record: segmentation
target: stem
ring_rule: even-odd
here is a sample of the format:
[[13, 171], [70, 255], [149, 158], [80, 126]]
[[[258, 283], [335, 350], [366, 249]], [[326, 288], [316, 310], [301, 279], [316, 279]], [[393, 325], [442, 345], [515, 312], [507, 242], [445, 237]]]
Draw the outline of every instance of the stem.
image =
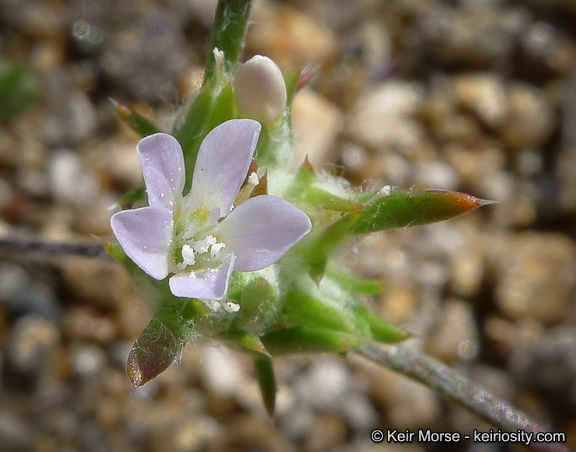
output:
[[[187, 176], [185, 193], [189, 190], [194, 167], [200, 144], [209, 131], [219, 124], [234, 117], [235, 103], [232, 98], [232, 90], [230, 83], [235, 73], [244, 45], [244, 37], [247, 29], [252, 0], [219, 0], [215, 13], [210, 46], [206, 63], [202, 87], [190, 105], [183, 109], [174, 125], [173, 133], [183, 148]], [[216, 47], [224, 53], [224, 59], [220, 68], [216, 67], [216, 58], [213, 51]]]
[[9, 253], [13, 254], [28, 253], [56, 256], [83, 256], [102, 259], [111, 259], [100, 243], [73, 243], [51, 242], [36, 239], [30, 240], [4, 238], [0, 238], [0, 253]]
[[225, 68], [227, 72], [233, 73], [238, 62], [244, 46], [244, 37], [247, 29], [252, 0], [219, 0], [216, 9], [211, 38], [210, 49], [207, 60], [203, 84], [212, 78], [215, 72], [215, 57], [212, 49], [217, 48], [224, 52], [225, 60]]
[[[519, 429], [528, 432], [547, 432], [547, 430], [537, 424], [520, 411], [499, 398], [489, 393], [478, 385], [469, 381], [465, 377], [451, 369], [446, 365], [429, 356], [423, 355], [404, 346], [367, 344], [354, 350], [366, 358], [380, 365], [391, 369], [422, 383], [432, 389], [469, 410], [488, 422], [508, 432], [515, 432]], [[560, 443], [532, 443], [528, 446], [533, 450], [542, 451], [570, 451], [565, 445]]]

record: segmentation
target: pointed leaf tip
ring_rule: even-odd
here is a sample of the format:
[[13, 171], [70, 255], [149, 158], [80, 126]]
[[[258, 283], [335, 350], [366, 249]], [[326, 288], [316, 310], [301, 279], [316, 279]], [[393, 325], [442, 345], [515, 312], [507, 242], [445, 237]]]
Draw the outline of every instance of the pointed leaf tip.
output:
[[377, 231], [423, 225], [446, 220], [465, 214], [485, 205], [493, 204], [495, 202], [485, 200], [460, 192], [440, 190], [399, 190], [377, 199], [365, 206], [363, 211], [351, 231], [356, 234], [363, 234]]
[[306, 154], [304, 160], [304, 161], [301, 166], [301, 170], [305, 170], [313, 174], [314, 174], [314, 170], [311, 164], [309, 159], [308, 154]]
[[154, 317], [143, 331], [133, 346], [128, 357], [126, 371], [131, 382], [134, 387], [142, 386], [162, 373], [175, 361], [180, 359], [184, 346], [189, 340], [191, 333], [189, 318], [190, 313], [184, 314], [187, 309], [193, 308], [193, 304], [184, 305], [181, 299], [164, 299]]
[[120, 103], [112, 98], [109, 99], [116, 109], [118, 115], [122, 121], [142, 137], [144, 137], [160, 132], [159, 128], [151, 121], [128, 107]]
[[277, 385], [272, 360], [269, 356], [261, 356], [254, 360], [259, 385], [264, 404], [267, 412], [270, 417], [273, 418], [275, 413], [275, 406], [277, 390]]
[[126, 255], [118, 243], [107, 240], [102, 240], [102, 244], [105, 250], [111, 258], [121, 263], [127, 263], [127, 257]]
[[300, 74], [298, 80], [297, 90], [303, 89], [304, 87], [308, 86], [318, 71], [314, 68], [310, 68], [308, 67], [303, 70]]
[[126, 372], [133, 387], [134, 388], [139, 387], [148, 381], [143, 375], [137, 355], [132, 349], [127, 360]]
[[271, 358], [268, 352], [257, 335], [242, 331], [229, 331], [220, 336], [225, 340], [232, 343], [232, 344], [240, 347], [242, 351], [247, 352], [258, 358], [264, 358], [262, 357]]
[[451, 197], [454, 203], [458, 207], [462, 214], [469, 212], [483, 206], [487, 205], [496, 204], [497, 201], [486, 200], [479, 198], [473, 196], [465, 193], [451, 191], [445, 192], [438, 190], [428, 190], [431, 192], [439, 192], [446, 195]]
[[126, 120], [130, 117], [131, 110], [127, 107], [125, 105], [121, 104], [117, 101], [111, 97], [108, 97], [109, 101], [112, 103], [121, 119]]
[[158, 336], [157, 340], [146, 341], [150, 337], [145, 337], [146, 329], [131, 350], [128, 357], [126, 371], [129, 378], [134, 388], [140, 387], [156, 377], [166, 370], [175, 360], [179, 358], [181, 351], [181, 345], [175, 344], [169, 334]]

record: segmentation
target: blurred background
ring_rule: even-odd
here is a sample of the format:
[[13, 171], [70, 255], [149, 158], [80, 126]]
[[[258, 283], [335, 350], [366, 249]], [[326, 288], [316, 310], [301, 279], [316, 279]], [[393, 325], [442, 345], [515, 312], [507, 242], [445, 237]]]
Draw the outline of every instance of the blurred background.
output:
[[[439, 188], [457, 190], [500, 202], [455, 220], [430, 226], [371, 235], [355, 243], [341, 261], [356, 273], [384, 281], [387, 291], [366, 303], [383, 318], [414, 333], [411, 346], [437, 357], [557, 431], [566, 432], [570, 447], [576, 448], [576, 6], [575, 0], [346, 0], [286, 1], [255, 0], [244, 59], [258, 53], [272, 57], [282, 69], [305, 69], [315, 74], [310, 85], [298, 94], [293, 107], [298, 161], [307, 154], [316, 169], [343, 176], [357, 187]], [[141, 389], [132, 391], [124, 370], [128, 350], [151, 317], [122, 267], [100, 259], [0, 253], [0, 451], [179, 451], [499, 451], [523, 449], [494, 444], [372, 444], [369, 433], [373, 428], [471, 432], [489, 426], [420, 385], [352, 354], [348, 359], [327, 355], [290, 357], [276, 360], [280, 390], [274, 423], [265, 415], [250, 359], [212, 344], [187, 346], [181, 362]], [[0, 0], [0, 237], [95, 242], [93, 236], [110, 237], [109, 216], [122, 193], [143, 183], [135, 149], [139, 137], [120, 122], [108, 97], [130, 106], [168, 131], [178, 110], [198, 85], [206, 54], [215, 0]]]

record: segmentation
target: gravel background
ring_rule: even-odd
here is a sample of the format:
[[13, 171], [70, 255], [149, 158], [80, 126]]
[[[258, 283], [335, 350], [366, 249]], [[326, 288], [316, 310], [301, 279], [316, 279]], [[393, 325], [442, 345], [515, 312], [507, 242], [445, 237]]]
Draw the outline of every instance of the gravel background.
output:
[[[411, 344], [445, 361], [546, 424], [567, 434], [569, 446], [576, 448], [576, 6], [575, 0], [328, 0], [279, 2], [256, 0], [245, 56], [261, 53], [272, 57], [283, 69], [308, 68], [317, 73], [310, 86], [298, 95], [293, 109], [299, 160], [307, 153], [316, 168], [344, 176], [357, 185], [455, 189], [500, 202], [465, 217], [431, 226], [372, 235], [361, 240], [343, 260], [358, 273], [384, 280], [388, 290], [367, 303], [384, 318], [416, 334]], [[514, 447], [466, 442], [451, 446], [415, 443], [404, 445], [372, 444], [368, 436], [373, 428], [471, 432], [486, 427], [477, 418], [446, 402], [422, 386], [356, 357], [310, 356], [277, 360], [280, 389], [275, 425], [264, 415], [250, 360], [219, 347], [188, 346], [180, 363], [144, 387], [132, 392], [123, 369], [128, 350], [151, 316], [122, 269], [103, 260], [0, 254], [0, 451], [328, 451], [523, 450]], [[109, 236], [110, 209], [124, 191], [142, 184], [135, 150], [138, 137], [118, 121], [109, 96], [154, 119], [168, 131], [178, 105], [197, 81], [206, 53], [214, 2], [198, 0], [0, 0], [0, 55], [26, 63], [41, 85], [41, 99], [22, 115], [0, 122], [0, 236], [91, 241], [90, 235]]]

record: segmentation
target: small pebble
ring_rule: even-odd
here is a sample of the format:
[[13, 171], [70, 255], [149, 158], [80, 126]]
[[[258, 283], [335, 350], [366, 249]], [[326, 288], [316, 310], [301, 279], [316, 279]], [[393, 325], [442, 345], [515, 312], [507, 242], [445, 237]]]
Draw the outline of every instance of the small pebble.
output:
[[547, 323], [562, 322], [573, 299], [573, 293], [576, 282], [576, 248], [573, 242], [561, 235], [526, 233], [513, 238], [507, 237], [500, 240], [501, 246], [493, 249], [494, 265], [493, 269], [497, 276], [495, 292], [497, 306], [512, 319], [532, 318]]
[[411, 118], [423, 100], [425, 91], [424, 87], [416, 82], [409, 82], [398, 80], [390, 80], [381, 84], [367, 87], [360, 96], [348, 119], [348, 127], [352, 135], [362, 143], [366, 143], [370, 147], [384, 151], [396, 148], [402, 149], [417, 145], [421, 141], [423, 133], [421, 125]]
[[327, 168], [334, 160], [334, 145], [343, 125], [343, 116], [337, 107], [314, 92], [308, 89], [303, 89], [295, 99], [292, 108], [295, 142], [295, 165], [300, 165], [306, 156], [314, 168], [321, 169]]
[[14, 331], [8, 349], [8, 354], [7, 358], [16, 371], [23, 374], [30, 374], [37, 376], [50, 372], [51, 359], [53, 359], [60, 343], [60, 333], [57, 327], [50, 322], [42, 318], [32, 314], [28, 314], [17, 321], [14, 326]]
[[462, 301], [453, 299], [446, 302], [444, 306], [441, 321], [431, 333], [428, 338], [426, 347], [429, 353], [434, 356], [445, 362], [465, 361], [474, 359], [480, 353], [479, 333], [477, 330], [472, 308], [469, 304]]

